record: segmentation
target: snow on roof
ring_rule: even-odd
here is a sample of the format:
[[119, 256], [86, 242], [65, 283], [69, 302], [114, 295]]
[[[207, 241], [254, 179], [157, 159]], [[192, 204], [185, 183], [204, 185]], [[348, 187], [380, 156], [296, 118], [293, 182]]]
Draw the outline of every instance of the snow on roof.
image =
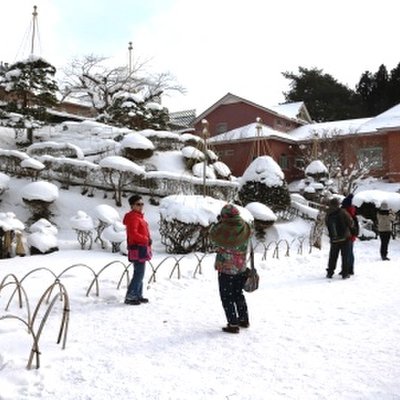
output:
[[360, 128], [364, 123], [368, 122], [372, 118], [362, 118], [360, 119], [344, 120], [310, 124], [302, 126], [291, 131], [289, 134], [292, 139], [300, 141], [303, 140], [309, 140], [315, 138], [315, 136], [322, 138], [327, 135], [349, 135], [347, 134], [358, 132]]
[[[227, 204], [226, 201], [215, 199], [207, 196], [193, 195], [186, 196], [182, 195], [173, 195], [165, 197], [161, 200], [159, 208], [160, 213], [163, 218], [168, 221], [177, 220], [189, 224], [199, 224], [203, 226], [208, 226], [212, 223], [217, 222], [217, 217], [220, 213], [223, 206]], [[250, 212], [244, 208], [236, 205], [240, 212], [241, 217], [248, 222], [252, 222], [253, 218]]]
[[266, 125], [261, 124], [262, 129], [260, 129], [258, 134], [257, 126], [259, 126], [259, 123], [256, 122], [240, 127], [212, 137], [207, 141], [211, 143], [227, 141], [232, 141], [253, 138], [261, 137], [266, 138], [274, 137], [288, 141], [286, 140], [293, 142], [293, 139], [291, 135], [283, 133], [273, 129]]
[[310, 124], [292, 130], [289, 135], [292, 139], [301, 140], [307, 140], [312, 139], [316, 135], [320, 138], [328, 134], [331, 135], [346, 135], [360, 133], [367, 133], [376, 132], [383, 129], [400, 128], [400, 104], [395, 106], [375, 117], [344, 120]]
[[356, 207], [360, 207], [364, 203], [373, 203], [378, 208], [380, 208], [382, 202], [385, 201], [388, 203], [390, 209], [396, 212], [400, 210], [400, 193], [389, 192], [380, 190], [364, 190], [366, 191], [359, 192], [354, 195], [352, 202]]
[[388, 128], [400, 127], [400, 104], [399, 104], [371, 119], [362, 125], [360, 129], [361, 132], [370, 132], [383, 129]]
[[136, 133], [129, 133], [129, 134], [125, 136], [121, 142], [121, 148], [141, 149], [146, 150], [148, 149], [153, 150], [155, 148], [152, 142], [144, 136], [140, 134]]
[[283, 185], [284, 178], [284, 174], [278, 164], [269, 156], [260, 156], [255, 159], [249, 166], [245, 171], [243, 175], [240, 180], [242, 186], [247, 182], [260, 182], [270, 187], [279, 186]]
[[39, 200], [47, 202], [52, 202], [56, 200], [59, 196], [58, 187], [50, 182], [43, 181], [34, 182], [30, 183], [23, 188], [21, 193], [24, 200]]
[[105, 168], [109, 168], [121, 171], [131, 172], [135, 174], [141, 175], [145, 173], [145, 169], [137, 164], [131, 161], [126, 158], [119, 156], [110, 156], [102, 159], [99, 163], [100, 167]]
[[275, 105], [269, 108], [277, 113], [288, 117], [292, 119], [299, 119], [298, 115], [300, 114], [301, 109], [304, 104], [304, 102], [300, 101], [298, 102], [286, 103]]

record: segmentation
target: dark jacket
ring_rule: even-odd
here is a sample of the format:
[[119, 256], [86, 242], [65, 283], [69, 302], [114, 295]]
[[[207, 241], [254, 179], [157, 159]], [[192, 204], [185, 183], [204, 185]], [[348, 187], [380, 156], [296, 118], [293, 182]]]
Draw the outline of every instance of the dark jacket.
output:
[[[351, 239], [351, 233], [350, 228], [352, 228], [354, 223], [349, 213], [345, 209], [337, 207], [330, 207], [327, 212], [325, 220], [326, 225], [328, 229], [328, 232], [331, 243], [339, 243]], [[331, 220], [335, 221], [336, 226], [332, 226]]]

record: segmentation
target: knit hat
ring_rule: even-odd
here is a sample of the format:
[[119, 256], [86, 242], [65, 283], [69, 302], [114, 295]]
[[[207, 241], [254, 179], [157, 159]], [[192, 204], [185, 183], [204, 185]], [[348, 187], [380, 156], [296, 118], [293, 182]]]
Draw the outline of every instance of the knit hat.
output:
[[220, 214], [222, 219], [229, 218], [239, 215], [239, 211], [234, 205], [230, 204], [226, 204], [222, 209]]
[[380, 209], [383, 210], [389, 210], [388, 203], [386, 201], [382, 201], [381, 204]]
[[342, 207], [348, 207], [352, 205], [353, 194], [349, 194], [348, 196], [343, 199], [342, 203]]

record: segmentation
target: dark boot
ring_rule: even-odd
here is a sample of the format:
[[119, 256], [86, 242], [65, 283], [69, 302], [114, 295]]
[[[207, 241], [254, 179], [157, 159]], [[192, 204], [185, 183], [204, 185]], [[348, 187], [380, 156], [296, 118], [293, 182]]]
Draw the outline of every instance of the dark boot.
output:
[[227, 326], [222, 328], [222, 332], [223, 331], [227, 333], [239, 333], [239, 327], [238, 325], [234, 325], [228, 324]]

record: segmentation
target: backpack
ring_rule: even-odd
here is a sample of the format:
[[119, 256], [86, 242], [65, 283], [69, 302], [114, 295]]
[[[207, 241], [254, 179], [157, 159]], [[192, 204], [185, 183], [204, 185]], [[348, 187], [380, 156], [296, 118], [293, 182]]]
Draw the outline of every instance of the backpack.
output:
[[358, 237], [360, 229], [359, 222], [358, 223], [358, 219], [355, 215], [353, 218], [352, 216], [353, 222], [353, 227], [351, 228], [350, 229], [351, 234], [354, 236]]
[[341, 242], [346, 240], [346, 225], [342, 214], [340, 209], [339, 209], [327, 215], [326, 223], [330, 240], [332, 244], [333, 243]]

